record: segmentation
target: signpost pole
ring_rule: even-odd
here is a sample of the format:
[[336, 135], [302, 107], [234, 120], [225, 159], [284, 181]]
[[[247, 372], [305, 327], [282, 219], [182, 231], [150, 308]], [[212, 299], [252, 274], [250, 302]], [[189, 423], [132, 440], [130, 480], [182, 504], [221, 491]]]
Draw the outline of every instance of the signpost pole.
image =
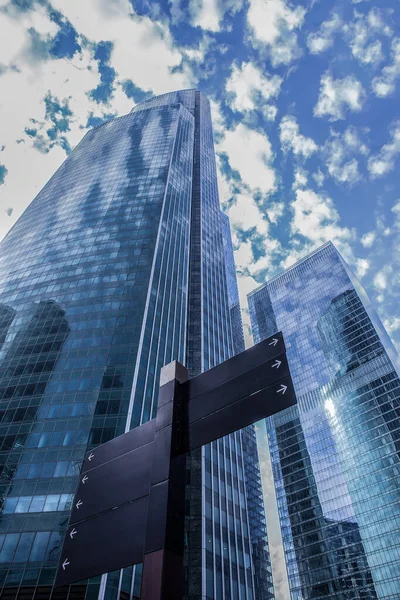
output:
[[153, 458], [151, 474], [146, 532], [145, 537], [141, 600], [169, 600], [182, 598], [185, 503], [185, 477], [186, 459], [182, 449], [185, 414], [181, 384], [188, 380], [188, 371], [179, 363], [174, 361], [162, 369], [161, 374]]

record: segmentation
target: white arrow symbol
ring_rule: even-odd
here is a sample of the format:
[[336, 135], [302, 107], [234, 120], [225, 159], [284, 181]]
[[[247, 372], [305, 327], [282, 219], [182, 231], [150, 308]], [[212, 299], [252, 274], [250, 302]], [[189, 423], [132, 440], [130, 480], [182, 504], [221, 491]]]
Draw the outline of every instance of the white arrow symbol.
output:
[[271, 345], [276, 346], [277, 342], [278, 344], [278, 340], [279, 339], [273, 338], [271, 342], [268, 344]]
[[275, 363], [272, 366], [272, 368], [276, 368], [278, 369], [280, 367], [281, 363], [282, 362], [277, 359]]
[[89, 461], [91, 461], [94, 456], [94, 455], [95, 454], [91, 453], [88, 458]]
[[80, 499], [76, 504], [76, 508], [79, 509], [79, 508], [83, 503]]
[[67, 558], [66, 558], [62, 565], [63, 569], [64, 571], [67, 565], [68, 566], [70, 563]]
[[88, 479], [88, 476], [85, 475], [82, 480], [82, 483], [85, 484], [85, 483]]
[[70, 537], [72, 540], [74, 536], [77, 532], [77, 529], [76, 531], [74, 527], [73, 529], [70, 533]]
[[282, 395], [284, 395], [287, 389], [287, 388], [288, 387], [283, 384], [281, 384], [281, 386], [277, 391], [277, 393], [282, 393]]

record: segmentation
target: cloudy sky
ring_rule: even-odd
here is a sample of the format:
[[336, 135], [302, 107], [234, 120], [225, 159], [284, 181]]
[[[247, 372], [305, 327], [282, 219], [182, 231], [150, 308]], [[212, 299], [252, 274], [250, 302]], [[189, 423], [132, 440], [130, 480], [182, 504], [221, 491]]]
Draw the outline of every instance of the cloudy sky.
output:
[[0, 236], [4, 235], [89, 127], [126, 112], [147, 96], [196, 85], [212, 100], [221, 200], [232, 222], [241, 294], [244, 302], [246, 293], [320, 244], [332, 239], [362, 281], [396, 343], [400, 347], [400, 192], [398, 182], [400, 159], [400, 6], [398, 0], [295, 0], [0, 0]]
[[212, 101], [222, 204], [231, 217], [242, 298], [254, 287], [328, 239], [334, 242], [363, 282], [395, 342], [400, 343], [399, 287], [400, 190], [397, 184], [400, 148], [400, 8], [398, 0], [338, 0], [334, 3], [323, 0], [125, 0], [0, 0], [0, 235], [4, 235], [88, 128], [127, 111], [147, 96], [179, 88], [198, 86]]

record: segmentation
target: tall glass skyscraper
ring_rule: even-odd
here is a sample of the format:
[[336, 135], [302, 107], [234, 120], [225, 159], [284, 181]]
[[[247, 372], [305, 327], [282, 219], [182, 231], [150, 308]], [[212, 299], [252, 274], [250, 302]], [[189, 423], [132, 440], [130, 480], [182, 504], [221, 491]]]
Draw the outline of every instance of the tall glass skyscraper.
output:
[[[13, 227], [0, 246], [0, 459], [1, 463], [0, 584], [3, 600], [49, 598], [80, 467], [86, 451], [156, 416], [159, 372], [162, 366], [175, 358], [189, 367], [191, 377], [230, 357], [234, 352], [210, 112], [208, 100], [196, 90], [184, 90], [153, 98], [135, 107], [132, 112], [89, 131]], [[240, 431], [196, 452], [187, 459], [186, 596], [193, 600], [206, 598], [248, 600], [255, 597], [245, 480], [242, 437]], [[65, 590], [55, 590], [53, 599], [131, 598], [139, 595], [140, 567], [131, 567]]]
[[393, 600], [400, 598], [400, 384], [397, 354], [358, 280], [332, 244], [328, 243], [250, 294], [249, 305], [255, 341], [259, 341], [279, 330], [283, 330], [289, 363], [299, 404], [267, 419], [267, 429], [288, 577], [292, 600], [331, 599]]

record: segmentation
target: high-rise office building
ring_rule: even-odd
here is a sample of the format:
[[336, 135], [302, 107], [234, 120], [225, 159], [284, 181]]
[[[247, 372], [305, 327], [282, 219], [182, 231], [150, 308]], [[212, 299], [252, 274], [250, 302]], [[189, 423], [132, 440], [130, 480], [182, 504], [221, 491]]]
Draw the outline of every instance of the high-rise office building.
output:
[[[8, 233], [0, 246], [0, 459], [1, 463], [0, 584], [3, 599], [56, 599], [137, 598], [140, 588], [140, 566], [128, 568], [52, 593], [52, 586], [82, 460], [86, 451], [156, 416], [159, 370], [175, 358], [189, 367], [191, 377], [230, 357], [234, 352], [210, 111], [207, 99], [196, 90], [182, 90], [145, 101], [128, 114], [90, 130]], [[192, 600], [203, 598], [250, 600], [255, 596], [247, 509], [242, 438], [239, 431], [191, 454], [188, 459], [185, 573], [185, 595]]]
[[299, 404], [267, 419], [267, 430], [291, 600], [334, 599], [395, 600], [400, 594], [400, 384], [397, 354], [378, 317], [359, 282], [332, 244], [328, 243], [250, 294], [249, 305], [255, 341], [259, 341], [278, 330], [283, 330], [289, 363]]

